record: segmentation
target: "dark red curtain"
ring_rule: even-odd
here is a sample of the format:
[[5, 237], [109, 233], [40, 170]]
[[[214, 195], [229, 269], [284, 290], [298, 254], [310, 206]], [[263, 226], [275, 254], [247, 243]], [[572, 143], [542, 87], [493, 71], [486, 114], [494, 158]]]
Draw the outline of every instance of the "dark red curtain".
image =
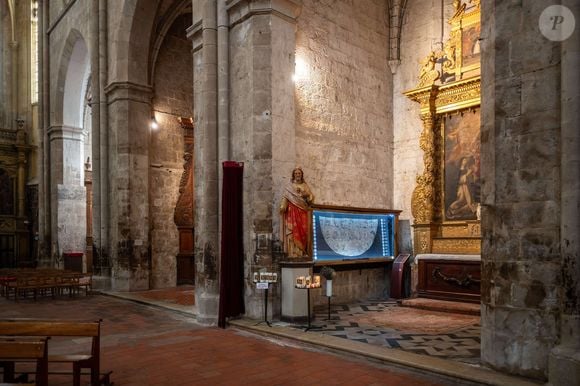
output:
[[223, 163], [222, 210], [221, 264], [220, 269], [220, 291], [218, 323], [219, 327], [225, 328], [226, 317], [236, 316], [245, 313], [244, 300], [244, 281], [243, 274], [244, 270], [243, 239], [242, 225], [243, 163], [228, 161]]

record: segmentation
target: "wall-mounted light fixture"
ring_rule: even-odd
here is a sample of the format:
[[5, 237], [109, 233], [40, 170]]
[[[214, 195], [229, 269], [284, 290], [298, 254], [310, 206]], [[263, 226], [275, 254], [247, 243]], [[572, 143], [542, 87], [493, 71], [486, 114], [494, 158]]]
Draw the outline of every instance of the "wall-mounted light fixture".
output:
[[156, 130], [160, 127], [159, 126], [154, 114], [152, 114], [150, 123], [150, 127], [152, 130]]

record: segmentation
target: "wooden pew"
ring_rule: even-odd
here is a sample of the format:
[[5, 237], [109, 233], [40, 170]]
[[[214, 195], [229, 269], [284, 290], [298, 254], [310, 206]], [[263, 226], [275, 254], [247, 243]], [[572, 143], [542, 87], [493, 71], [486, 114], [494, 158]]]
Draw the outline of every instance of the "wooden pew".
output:
[[15, 381], [15, 362], [36, 360], [35, 384], [41, 386], [48, 386], [47, 338], [43, 338], [34, 340], [18, 338], [0, 338], [0, 365], [4, 370], [3, 375], [4, 377], [2, 385], [11, 385], [14, 383], [6, 383]]
[[75, 293], [80, 293], [81, 288], [85, 289], [86, 296], [92, 288], [92, 275], [54, 269], [13, 269], [9, 270], [0, 270], [0, 294], [9, 299], [12, 294], [14, 295], [14, 300], [18, 302], [20, 298], [26, 298], [31, 293], [35, 301], [38, 295], [44, 295], [49, 294], [54, 298], [56, 294], [63, 294], [66, 290], [71, 298]]
[[[0, 320], [0, 335], [9, 336], [33, 336], [54, 337], [58, 336], [65, 337], [91, 337], [92, 339], [90, 354], [82, 354], [54, 355], [48, 354], [48, 362], [71, 362], [73, 365], [73, 382], [74, 386], [80, 386], [81, 369], [90, 369], [92, 386], [101, 384], [100, 377], [100, 328], [101, 320], [93, 322], [59, 321], [61, 320], [50, 321], [23, 319], [13, 319], [11, 320]], [[105, 375], [105, 384], [109, 382], [109, 373]]]

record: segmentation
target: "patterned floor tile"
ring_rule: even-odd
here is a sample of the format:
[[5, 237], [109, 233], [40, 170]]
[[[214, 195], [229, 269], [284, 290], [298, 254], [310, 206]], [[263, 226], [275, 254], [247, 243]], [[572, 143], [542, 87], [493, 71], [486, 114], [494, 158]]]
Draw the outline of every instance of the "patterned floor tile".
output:
[[349, 305], [331, 305], [330, 320], [328, 320], [328, 310], [325, 306], [316, 310], [316, 319], [311, 325], [324, 328], [318, 331], [324, 334], [365, 343], [427, 355], [475, 364], [479, 363], [480, 349], [480, 325], [476, 324], [442, 333], [433, 334], [419, 333], [410, 333], [406, 331], [398, 331], [392, 328], [371, 325], [366, 321], [360, 321], [370, 319], [361, 317], [383, 312], [390, 307], [399, 307], [395, 300], [387, 300], [385, 301], [371, 301]]

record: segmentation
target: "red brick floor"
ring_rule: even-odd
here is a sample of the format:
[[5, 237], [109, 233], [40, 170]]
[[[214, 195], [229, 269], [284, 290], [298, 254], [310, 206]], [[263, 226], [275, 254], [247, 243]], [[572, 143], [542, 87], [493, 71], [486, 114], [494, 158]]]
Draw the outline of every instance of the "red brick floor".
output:
[[[113, 370], [112, 381], [117, 385], [393, 385], [435, 385], [458, 384], [441, 378], [364, 361], [266, 339], [230, 328], [225, 330], [198, 326], [188, 317], [178, 313], [104, 296], [94, 295], [72, 299], [65, 298], [53, 300], [48, 298], [37, 301], [24, 301], [17, 303], [0, 298], [0, 318], [53, 318], [86, 320], [103, 319], [102, 336], [102, 370]], [[89, 342], [85, 339], [63, 340], [55, 339], [50, 342], [52, 352], [85, 352]], [[50, 385], [71, 385], [71, 379], [52, 376]]]
[[184, 285], [180, 286], [163, 289], [134, 292], [130, 293], [136, 298], [140, 298], [144, 300], [155, 300], [187, 306], [195, 304], [195, 287], [192, 285]]

